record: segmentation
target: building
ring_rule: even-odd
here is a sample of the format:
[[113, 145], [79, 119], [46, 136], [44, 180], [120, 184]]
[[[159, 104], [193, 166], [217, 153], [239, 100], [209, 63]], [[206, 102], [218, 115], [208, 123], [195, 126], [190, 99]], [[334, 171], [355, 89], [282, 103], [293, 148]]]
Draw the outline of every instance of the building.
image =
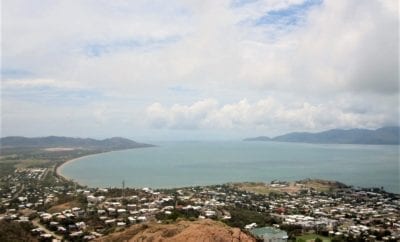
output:
[[287, 232], [273, 227], [262, 227], [260, 228], [256, 228], [249, 231], [252, 235], [259, 239], [261, 239], [265, 242], [286, 242], [288, 238]]

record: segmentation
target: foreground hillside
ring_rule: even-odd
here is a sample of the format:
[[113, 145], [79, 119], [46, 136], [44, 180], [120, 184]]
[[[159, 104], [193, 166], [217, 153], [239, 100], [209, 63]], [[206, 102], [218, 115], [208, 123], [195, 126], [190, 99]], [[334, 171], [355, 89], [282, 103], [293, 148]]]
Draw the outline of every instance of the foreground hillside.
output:
[[204, 241], [235, 242], [252, 242], [256, 240], [254, 238], [244, 233], [238, 228], [232, 228], [220, 222], [207, 219], [192, 222], [190, 221], [182, 221], [172, 224], [160, 224], [154, 223], [143, 225], [135, 225], [128, 229], [122, 232], [109, 235], [109, 236], [101, 238], [96, 241], [103, 241], [107, 242], [116, 241], [128, 241], [132, 242], [141, 241], [177, 242]]
[[247, 138], [243, 141], [267, 141], [290, 142], [310, 143], [341, 144], [400, 144], [400, 127], [384, 127], [375, 130], [361, 129], [352, 129], [346, 130], [338, 129], [334, 129], [317, 133], [299, 132], [290, 133], [272, 138], [262, 136], [251, 138]]

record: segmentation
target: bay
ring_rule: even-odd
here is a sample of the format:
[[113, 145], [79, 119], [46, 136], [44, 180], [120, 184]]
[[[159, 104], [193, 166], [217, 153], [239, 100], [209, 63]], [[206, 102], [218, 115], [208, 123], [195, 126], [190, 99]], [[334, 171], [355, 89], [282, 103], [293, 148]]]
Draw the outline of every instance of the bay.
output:
[[399, 146], [393, 145], [358, 145], [312, 144], [273, 142], [253, 142], [231, 141], [199, 142], [158, 142], [155, 147], [109, 152], [80, 158], [72, 162], [66, 163], [60, 167], [59, 172], [63, 175], [80, 183], [92, 187], [121, 187], [122, 181], [125, 181], [126, 186], [133, 187], [167, 188], [200, 185], [220, 184], [229, 182], [260, 181], [268, 182], [275, 180], [293, 181], [308, 178], [315, 178], [340, 181], [349, 185], [364, 187], [381, 187], [390, 192], [400, 193], [399, 182]]

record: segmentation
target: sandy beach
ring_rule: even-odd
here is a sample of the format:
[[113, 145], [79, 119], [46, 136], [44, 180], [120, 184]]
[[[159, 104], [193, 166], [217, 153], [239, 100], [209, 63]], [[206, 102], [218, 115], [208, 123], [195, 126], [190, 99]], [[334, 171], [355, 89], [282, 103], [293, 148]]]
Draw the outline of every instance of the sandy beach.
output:
[[[55, 172], [57, 176], [63, 179], [67, 180], [71, 180], [72, 179], [66, 176], [61, 173], [62, 168], [66, 165], [74, 162], [80, 159], [84, 158], [101, 154], [106, 153], [115, 152], [125, 150], [131, 150], [129, 149], [123, 149], [121, 150], [113, 150], [100, 152], [92, 154], [80, 156], [73, 159], [67, 160], [56, 167], [56, 168]], [[142, 148], [146, 148], [148, 147], [144, 147]], [[134, 149], [136, 148], [131, 148]]]
[[86, 155], [69, 160], [66, 161], [62, 163], [58, 166], [56, 168], [56, 175], [66, 180], [71, 180], [71, 179], [61, 174], [60, 169], [61, 171], [62, 167], [66, 165], [74, 162], [78, 160], [83, 158], [92, 156], [104, 153], [106, 152], [100, 152], [98, 153], [87, 155]]

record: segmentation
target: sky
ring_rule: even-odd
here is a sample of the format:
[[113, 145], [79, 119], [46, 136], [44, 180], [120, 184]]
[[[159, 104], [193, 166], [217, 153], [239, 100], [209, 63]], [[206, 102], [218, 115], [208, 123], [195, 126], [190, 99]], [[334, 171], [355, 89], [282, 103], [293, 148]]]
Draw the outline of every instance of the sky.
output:
[[370, 129], [399, 124], [399, 16], [398, 1], [394, 0], [198, 0], [154, 0], [150, 1], [102, 0], [2, 0], [1, 5], [1, 136], [19, 135], [32, 137], [54, 135], [101, 138], [120, 136], [142, 141], [153, 140], [187, 140], [240, 139], [258, 135], [274, 136], [295, 131], [315, 132], [336, 128], [365, 128]]

